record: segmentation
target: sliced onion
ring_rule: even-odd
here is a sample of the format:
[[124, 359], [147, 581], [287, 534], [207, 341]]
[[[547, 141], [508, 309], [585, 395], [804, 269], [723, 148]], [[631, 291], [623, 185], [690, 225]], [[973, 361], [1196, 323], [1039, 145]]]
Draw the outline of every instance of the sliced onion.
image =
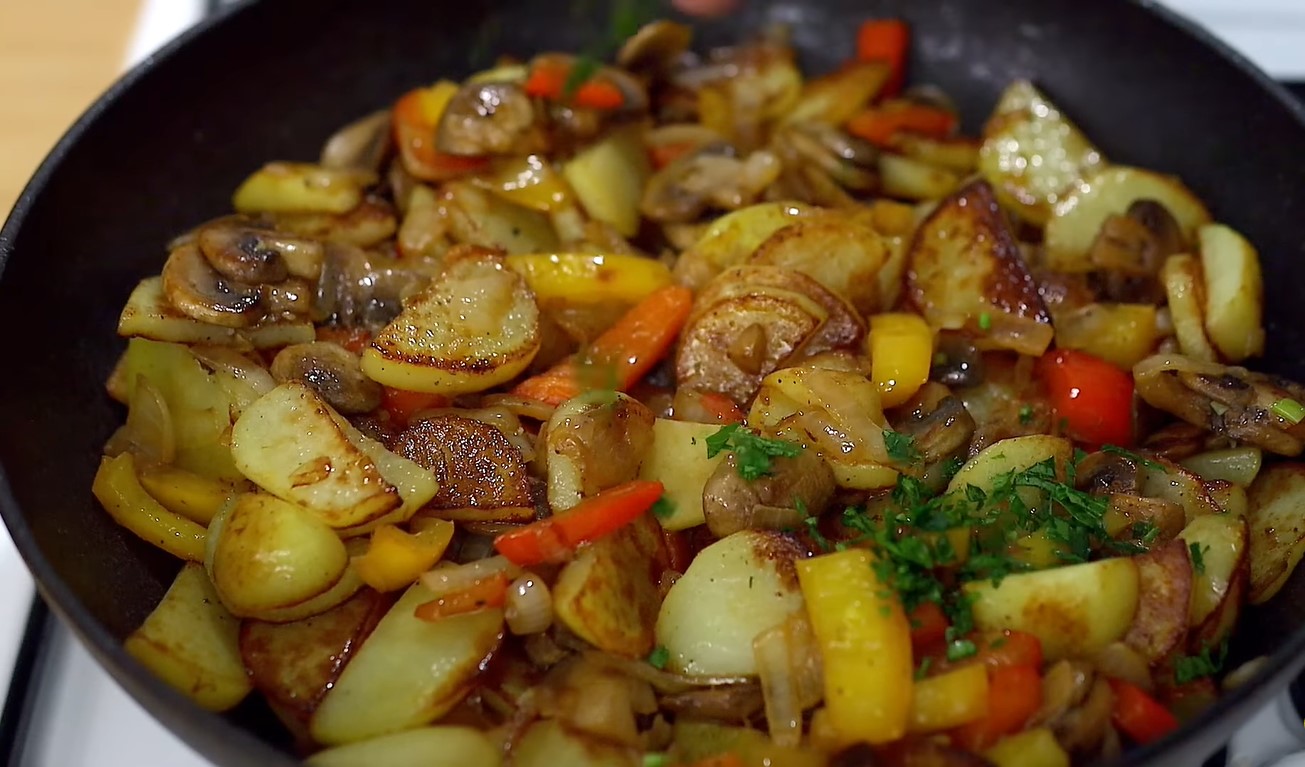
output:
[[464, 592], [476, 586], [487, 579], [501, 575], [513, 580], [521, 574], [520, 568], [500, 555], [459, 565], [449, 564], [437, 567], [421, 576], [422, 583], [431, 591], [435, 600], [452, 594]]
[[613, 669], [647, 682], [658, 692], [664, 694], [673, 694], [685, 692], [700, 688], [727, 685], [745, 685], [754, 682], [751, 678], [744, 676], [726, 676], [682, 675], [660, 670], [641, 660], [635, 660], [593, 650], [584, 652], [585, 660], [607, 668]]
[[1225, 692], [1230, 691], [1248, 682], [1266, 666], [1269, 660], [1268, 656], [1260, 655], [1244, 663], [1227, 673], [1223, 679], [1221, 687]]
[[508, 393], [488, 394], [482, 400], [487, 407], [494, 407], [503, 408], [521, 418], [527, 418], [540, 421], [546, 421], [554, 414], [555, 406], [532, 399]]
[[771, 739], [780, 747], [796, 747], [800, 745], [803, 734], [803, 713], [799, 703], [792, 671], [792, 663], [783, 625], [779, 625], [758, 635], [753, 642], [753, 650], [762, 689], [766, 719]]
[[1124, 680], [1147, 692], [1151, 692], [1154, 688], [1153, 680], [1148, 662], [1139, 652], [1123, 642], [1114, 642], [1101, 649], [1093, 659], [1096, 670], [1108, 677]]
[[144, 376], [138, 378], [130, 399], [129, 409], [125, 424], [116, 431], [107, 442], [104, 449], [105, 454], [112, 457], [128, 451], [137, 459], [137, 465], [169, 464], [175, 459], [176, 447], [174, 423], [167, 403], [160, 393]]
[[545, 582], [537, 575], [528, 572], [523, 574], [509, 585], [505, 606], [505, 616], [508, 627], [511, 632], [518, 635], [536, 634], [545, 631], [553, 622], [553, 608], [551, 594]]

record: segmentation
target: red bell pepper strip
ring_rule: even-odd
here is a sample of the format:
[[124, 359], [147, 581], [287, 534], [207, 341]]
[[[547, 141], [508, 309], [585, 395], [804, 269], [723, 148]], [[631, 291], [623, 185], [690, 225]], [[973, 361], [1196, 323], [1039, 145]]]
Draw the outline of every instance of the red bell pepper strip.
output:
[[1051, 403], [1064, 424], [1065, 433], [1071, 438], [1094, 446], [1109, 444], [1125, 446], [1133, 443], [1134, 382], [1131, 373], [1097, 357], [1077, 350], [1054, 350], [1044, 355], [1037, 363], [1037, 373], [1046, 387]]
[[[693, 294], [689, 289], [675, 284], [655, 291], [633, 307], [610, 328], [593, 341], [587, 353], [587, 364], [601, 367], [612, 375], [617, 390], [626, 391], [641, 379], [665, 356], [692, 308]], [[551, 369], [521, 382], [513, 390], [514, 394], [555, 405], [560, 404], [582, 393], [581, 371], [576, 370], [576, 360], [571, 358]]]
[[917, 655], [932, 655], [931, 650], [939, 650], [944, 643], [949, 622], [943, 610], [936, 603], [926, 602], [920, 604], [912, 610], [908, 617], [911, 633], [911, 641]]
[[1178, 728], [1179, 724], [1177, 719], [1171, 712], [1141, 689], [1127, 682], [1116, 679], [1107, 679], [1116, 698], [1111, 718], [1116, 727], [1137, 743], [1146, 744], [1159, 739]]
[[1025, 666], [1036, 670], [1041, 668], [1043, 661], [1043, 654], [1040, 640], [1033, 634], [1015, 630], [1006, 630], [997, 635], [989, 637], [982, 642], [979, 649], [979, 656], [990, 669], [1013, 666]]
[[848, 132], [882, 148], [892, 148], [894, 139], [900, 133], [913, 133], [936, 139], [945, 139], [955, 131], [957, 123], [956, 116], [945, 109], [902, 101], [896, 101], [867, 109], [852, 117], [846, 126]]
[[542, 563], [564, 561], [581, 544], [599, 539], [634, 521], [650, 509], [663, 494], [664, 488], [661, 482], [636, 480], [611, 488], [584, 500], [570, 510], [499, 535], [494, 542], [495, 548], [517, 566], [527, 567]]
[[1038, 668], [1025, 665], [1004, 665], [989, 668], [988, 698], [986, 714], [982, 719], [963, 725], [952, 732], [953, 739], [960, 745], [972, 751], [982, 751], [996, 743], [1002, 736], [1021, 730], [1042, 704], [1042, 681]]
[[434, 621], [444, 618], [468, 613], [492, 607], [500, 607], [505, 603], [507, 590], [510, 583], [506, 575], [500, 572], [477, 581], [470, 588], [418, 605], [414, 611], [414, 616], [425, 621]]
[[881, 93], [890, 97], [899, 93], [905, 80], [905, 71], [910, 39], [909, 28], [904, 21], [897, 19], [880, 19], [865, 21], [858, 31], [857, 42], [857, 59], [864, 62], [884, 62], [890, 66], [890, 74]]
[[529, 96], [556, 101], [565, 101], [579, 107], [600, 110], [612, 110], [620, 108], [624, 103], [624, 96], [619, 87], [605, 80], [592, 77], [582, 83], [570, 94], [566, 93], [567, 83], [573, 68], [558, 60], [536, 61], [523, 88]]

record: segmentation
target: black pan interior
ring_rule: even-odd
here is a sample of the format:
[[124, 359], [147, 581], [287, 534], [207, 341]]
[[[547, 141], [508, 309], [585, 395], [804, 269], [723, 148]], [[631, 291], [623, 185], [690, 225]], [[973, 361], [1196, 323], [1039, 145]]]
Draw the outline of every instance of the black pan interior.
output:
[[[268, 159], [312, 159], [333, 128], [441, 75], [461, 77], [503, 52], [524, 55], [543, 49], [578, 49], [603, 32], [605, 5], [576, 2], [568, 8], [553, 0], [441, 3], [424, 0], [280, 0], [243, 5], [127, 77], [78, 124], [43, 167], [0, 236], [0, 323], [6, 371], [0, 377], [0, 497], [6, 521], [47, 596], [129, 691], [201, 752], [222, 764], [272, 763], [284, 759], [288, 746], [266, 711], [253, 704], [223, 718], [202, 713], [134, 667], [117, 645], [161, 597], [176, 564], [115, 526], [91, 499], [89, 488], [100, 446], [123, 415], [103, 394], [102, 382], [123, 345], [112, 333], [118, 311], [136, 280], [160, 268], [168, 238], [227, 209], [230, 192], [247, 173]], [[913, 78], [938, 84], [959, 100], [969, 130], [976, 131], [1004, 84], [1017, 77], [1034, 78], [1113, 159], [1177, 173], [1226, 221], [1257, 243], [1266, 267], [1270, 354], [1260, 367], [1305, 379], [1298, 287], [1305, 279], [1305, 241], [1297, 226], [1305, 219], [1303, 118], [1265, 79], [1160, 12], [1121, 0], [821, 0], [749, 1], [743, 14], [701, 26], [700, 44], [726, 43], [770, 23], [788, 24], [809, 68], [826, 70], [851, 55], [855, 23], [870, 16], [902, 16], [914, 25]], [[1128, 763], [1195, 764], [1305, 662], [1305, 575], [1298, 573], [1271, 606], [1249, 612], [1234, 650], [1235, 660], [1278, 652], [1258, 682], [1231, 695], [1170, 743], [1132, 754]]]

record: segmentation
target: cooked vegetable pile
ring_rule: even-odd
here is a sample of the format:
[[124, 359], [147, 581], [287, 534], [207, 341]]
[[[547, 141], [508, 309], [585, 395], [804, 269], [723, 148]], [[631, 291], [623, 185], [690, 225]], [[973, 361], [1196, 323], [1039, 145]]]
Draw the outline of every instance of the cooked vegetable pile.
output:
[[414, 90], [330, 137], [317, 163], [268, 163], [234, 191], [234, 211], [173, 240], [160, 275], [143, 280], [128, 299], [118, 330], [129, 342], [107, 388], [129, 411], [108, 443], [93, 492], [118, 523], [185, 562], [165, 599], [125, 644], [133, 656], [206, 709], [227, 710], [257, 690], [315, 765], [839, 766], [1087, 764], [1164, 737], [1251, 671], [1223, 673], [1242, 607], [1273, 598], [1305, 550], [1305, 419], [1305, 387], [1238, 366], [1265, 350], [1258, 253], [1173, 176], [1110, 162], [1054, 103], [1027, 81], [1010, 85], [977, 140], [958, 135], [957, 114], [935, 87], [904, 88], [906, 25], [877, 19], [860, 28], [857, 58], [835, 73], [805, 78], [781, 32], [694, 55], [689, 28], [663, 20], [640, 28], [608, 63], [557, 52]]

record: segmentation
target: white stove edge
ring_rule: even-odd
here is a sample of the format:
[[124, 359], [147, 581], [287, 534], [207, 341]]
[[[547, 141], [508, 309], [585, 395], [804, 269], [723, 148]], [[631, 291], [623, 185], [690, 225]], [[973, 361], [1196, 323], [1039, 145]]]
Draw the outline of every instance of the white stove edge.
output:
[[[34, 728], [22, 763], [27, 767], [138, 767], [142, 765], [167, 765], [171, 767], [209, 767], [209, 763], [156, 722], [97, 665], [78, 642], [60, 625], [54, 636], [42, 688], [35, 697]], [[1208, 27], [1277, 79], [1305, 79], [1305, 4], [1295, 0], [1168, 0], [1167, 4]], [[1276, 759], [1275, 767], [1305, 767], [1305, 754], [1291, 753], [1305, 747], [1305, 732], [1284, 697], [1259, 713], [1230, 743], [1230, 767], [1256, 767]], [[6, 533], [0, 530], [0, 581], [5, 591], [0, 603], [0, 626], [14, 627], [0, 638], [0, 690], [7, 689], [33, 592], [32, 582]], [[203, 15], [203, 0], [145, 0], [126, 58], [127, 66], [137, 64]]]

